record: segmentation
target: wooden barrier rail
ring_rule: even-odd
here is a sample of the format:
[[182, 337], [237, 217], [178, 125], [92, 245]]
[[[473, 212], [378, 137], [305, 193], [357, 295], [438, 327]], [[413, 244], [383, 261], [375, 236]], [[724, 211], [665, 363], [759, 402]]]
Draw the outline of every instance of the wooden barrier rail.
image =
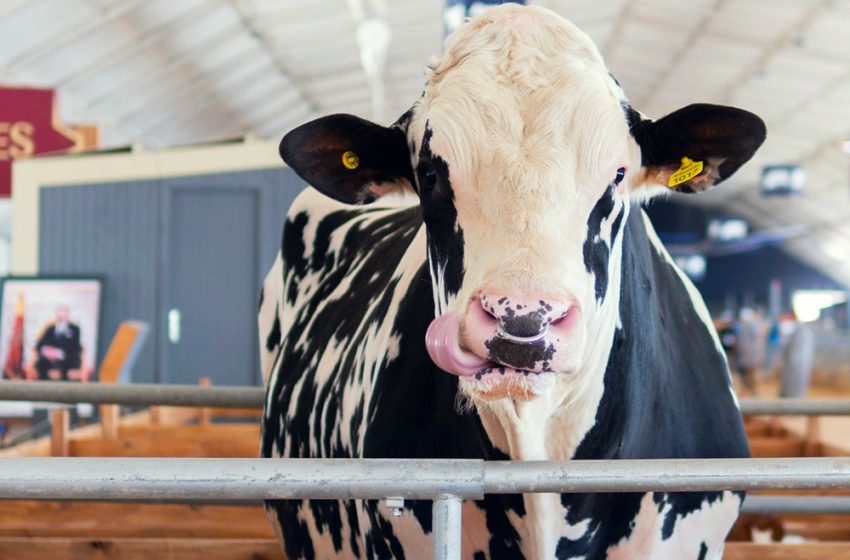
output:
[[[139, 538], [113, 538], [99, 539], [77, 538], [41, 538], [36, 540], [11, 537], [0, 537], [0, 557], [18, 560], [77, 560], [81, 558], [96, 560], [197, 560], [201, 558], [205, 560], [285, 560], [279, 544], [273, 539], [165, 539]], [[727, 543], [723, 560], [836, 560], [850, 557], [850, 543], [770, 544], [740, 543]]]

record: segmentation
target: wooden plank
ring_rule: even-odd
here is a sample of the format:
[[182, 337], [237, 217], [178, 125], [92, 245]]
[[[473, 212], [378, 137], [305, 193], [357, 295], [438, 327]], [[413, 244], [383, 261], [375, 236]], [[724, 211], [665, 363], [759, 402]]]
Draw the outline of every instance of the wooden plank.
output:
[[767, 544], [745, 543], [727, 543], [723, 557], [723, 560], [834, 560], [850, 558], [850, 543], [818, 543], [796, 544]]
[[[50, 437], [45, 437], [22, 443], [13, 447], [0, 450], [0, 457], [50, 456]], [[70, 432], [72, 440], [90, 438], [100, 438], [102, 434], [102, 426], [98, 423], [76, 428]], [[141, 424], [147, 424], [149, 421], [149, 415], [147, 411], [142, 411], [121, 417], [121, 426], [127, 426]]]
[[92, 439], [73, 439], [70, 444], [70, 452], [72, 456], [82, 456], [101, 457], [109, 456], [126, 457], [257, 457], [259, 452], [260, 425], [251, 423], [247, 424], [173, 425], [121, 425], [118, 430], [118, 437], [114, 440]]
[[750, 439], [749, 443], [752, 456], [760, 458], [795, 457], [802, 457], [804, 450], [804, 443], [801, 437], [769, 438], [756, 437]]
[[260, 425], [253, 423], [232, 423], [234, 424], [186, 425], [165, 426], [147, 425], [140, 425], [120, 426], [118, 432], [119, 438], [143, 438], [147, 437], [158, 438], [166, 437], [191, 438], [243, 438], [259, 440]]
[[262, 408], [210, 408], [212, 418], [237, 418], [254, 419], [258, 422], [260, 421], [262, 414]]
[[99, 405], [100, 419], [102, 430], [102, 437], [105, 439], [111, 439], [113, 440], [118, 438], [118, 432], [120, 421], [120, 409], [117, 404]]
[[117, 383], [121, 370], [140, 334], [139, 328], [130, 322], [125, 322], [120, 324], [100, 365], [98, 374], [98, 378], [101, 383], [107, 383], [112, 384]]
[[64, 408], [60, 408], [52, 411], [50, 416], [51, 420], [51, 437], [50, 452], [51, 456], [64, 457], [69, 456], [69, 438], [68, 434], [70, 430], [70, 417], [68, 409]]
[[42, 538], [37, 539], [15, 538], [1, 538], [0, 543], [0, 558], [8, 558], [18, 560], [78, 560], [82, 558], [96, 560], [199, 560], [286, 560], [278, 543], [270, 539], [96, 539]]
[[174, 504], [105, 503], [89, 502], [50, 502], [17, 500], [0, 503], [0, 537], [50, 537], [117, 538], [146, 537], [169, 538], [275, 538], [262, 506], [225, 506]]

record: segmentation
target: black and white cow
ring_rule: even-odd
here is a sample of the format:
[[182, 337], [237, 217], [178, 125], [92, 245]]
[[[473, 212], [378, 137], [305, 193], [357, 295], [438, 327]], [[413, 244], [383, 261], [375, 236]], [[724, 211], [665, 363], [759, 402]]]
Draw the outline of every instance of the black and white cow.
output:
[[[693, 104], [654, 122], [632, 110], [590, 39], [567, 21], [542, 8], [504, 5], [462, 27], [447, 40], [446, 53], [430, 70], [422, 98], [389, 129], [346, 114], [321, 118], [291, 131], [281, 142], [282, 159], [314, 187], [299, 195], [286, 219], [280, 257], [266, 280], [260, 314], [263, 361], [268, 382], [261, 447], [263, 457], [468, 458], [530, 460], [745, 457], [749, 452], [724, 358], [700, 296], [670, 258], [638, 204], [679, 178], [678, 191], [697, 192], [726, 179], [754, 154], [766, 135], [759, 117], [732, 107]], [[721, 557], [724, 539], [738, 513], [742, 494], [720, 493], [542, 494], [495, 496], [464, 504], [463, 558], [501, 560], [512, 558], [713, 559]], [[266, 504], [290, 558], [428, 558], [431, 553], [431, 503], [416, 502], [397, 518], [380, 501], [275, 501]]]

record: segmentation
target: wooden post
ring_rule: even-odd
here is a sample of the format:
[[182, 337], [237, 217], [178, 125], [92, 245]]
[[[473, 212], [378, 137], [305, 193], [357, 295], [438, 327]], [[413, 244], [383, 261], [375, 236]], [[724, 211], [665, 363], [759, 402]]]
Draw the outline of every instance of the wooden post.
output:
[[822, 454], [821, 445], [821, 425], [819, 416], [808, 416], [806, 423], [806, 430], [804, 438], [804, 456], [819, 456]]
[[51, 456], [64, 457], [69, 455], [69, 441], [68, 436], [70, 429], [70, 416], [67, 408], [54, 409], [51, 413]]
[[[205, 407], [200, 409], [199, 416], [199, 425], [204, 426], [210, 425], [211, 421], [211, 412], [210, 408]], [[198, 384], [201, 386], [210, 386], [212, 383], [210, 378], [206, 377], [201, 377]]]
[[156, 405], [149, 406], [149, 421], [151, 425], [161, 425], [161, 411], [160, 407]]
[[120, 420], [120, 410], [118, 405], [112, 404], [106, 404], [99, 407], [102, 430], [102, 435], [104, 439], [109, 439], [114, 440], [118, 439], [118, 432]]

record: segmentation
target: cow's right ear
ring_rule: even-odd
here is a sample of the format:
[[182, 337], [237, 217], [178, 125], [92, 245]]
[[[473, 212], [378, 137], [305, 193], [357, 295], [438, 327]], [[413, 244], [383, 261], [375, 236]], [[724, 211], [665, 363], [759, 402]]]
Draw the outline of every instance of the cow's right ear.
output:
[[397, 126], [387, 128], [349, 114], [336, 114], [317, 119], [300, 126], [285, 135], [280, 144], [279, 151], [282, 158], [298, 175], [322, 193], [334, 199], [351, 204], [367, 204], [388, 193], [402, 189], [412, 189], [413, 175], [405, 133]]

